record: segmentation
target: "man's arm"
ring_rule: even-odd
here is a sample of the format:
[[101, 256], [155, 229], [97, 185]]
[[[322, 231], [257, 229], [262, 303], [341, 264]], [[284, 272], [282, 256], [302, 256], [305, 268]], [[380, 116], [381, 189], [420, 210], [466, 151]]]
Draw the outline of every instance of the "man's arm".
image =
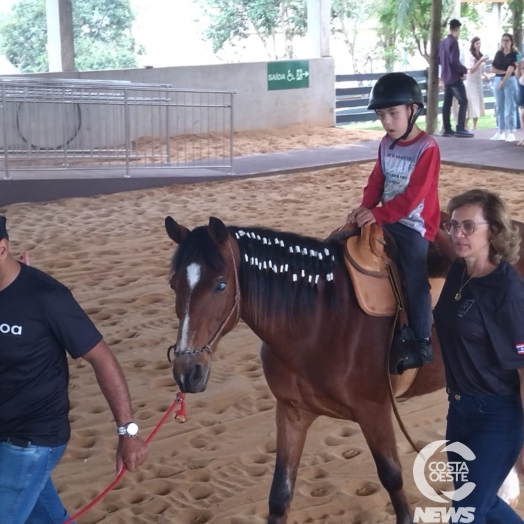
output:
[[467, 74], [467, 69], [460, 61], [460, 52], [458, 43], [455, 39], [451, 44], [450, 49], [451, 69], [458, 73], [463, 75]]
[[[130, 397], [126, 381], [120, 365], [106, 343], [102, 340], [82, 357], [92, 365], [99, 385], [109, 405], [118, 427], [134, 420]], [[143, 463], [147, 457], [147, 444], [139, 437], [119, 436], [119, 442], [117, 452], [117, 473], [125, 463], [128, 470], [133, 471]]]

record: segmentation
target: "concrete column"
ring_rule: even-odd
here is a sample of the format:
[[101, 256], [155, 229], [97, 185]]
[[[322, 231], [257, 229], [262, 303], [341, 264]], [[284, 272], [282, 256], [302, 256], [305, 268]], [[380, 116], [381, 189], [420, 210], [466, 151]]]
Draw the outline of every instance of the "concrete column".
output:
[[46, 0], [46, 14], [47, 20], [48, 42], [49, 71], [53, 72], [70, 71], [75, 71], [72, 8], [71, 0]]
[[493, 59], [496, 53], [499, 49], [499, 47], [503, 31], [501, 17], [501, 2], [493, 2], [492, 7], [491, 20], [489, 24], [491, 38], [489, 44], [489, 58]]
[[330, 57], [331, 17], [331, 0], [307, 0], [307, 20], [308, 28], [307, 35], [309, 40], [311, 53], [311, 58]]

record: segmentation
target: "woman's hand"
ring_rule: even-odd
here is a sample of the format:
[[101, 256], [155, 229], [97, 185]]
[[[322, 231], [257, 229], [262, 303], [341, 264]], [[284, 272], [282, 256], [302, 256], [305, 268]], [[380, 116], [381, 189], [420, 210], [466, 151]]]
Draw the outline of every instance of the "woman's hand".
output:
[[498, 89], [501, 90], [503, 90], [505, 85], [505, 83], [503, 80], [499, 85]]

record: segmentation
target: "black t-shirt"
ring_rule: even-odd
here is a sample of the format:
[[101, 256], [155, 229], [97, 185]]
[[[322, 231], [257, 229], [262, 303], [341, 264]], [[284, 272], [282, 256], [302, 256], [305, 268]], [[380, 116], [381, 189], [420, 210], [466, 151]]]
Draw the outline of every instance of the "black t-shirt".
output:
[[13, 283], [0, 292], [0, 440], [8, 436], [29, 439], [37, 445], [54, 446], [66, 443], [70, 436], [68, 387], [69, 375], [66, 351], [74, 358], [81, 357], [101, 341], [102, 336], [66, 287], [37, 269], [21, 264], [21, 271]]
[[464, 272], [465, 266], [463, 261], [459, 260], [452, 265], [434, 312], [435, 325], [444, 360], [447, 384], [452, 389], [475, 396], [498, 395], [510, 395], [518, 392], [520, 383], [517, 369], [524, 366], [524, 281], [509, 263], [502, 261], [496, 269], [484, 277], [474, 278], [463, 287], [460, 300], [456, 302], [455, 297], [461, 286], [461, 282], [465, 283], [469, 277]]
[[[497, 68], [497, 69], [505, 71], [511, 66], [516, 67], [516, 63], [518, 62], [518, 57], [516, 52], [512, 51], [505, 55], [500, 49], [496, 54], [494, 59], [492, 63], [493, 67]], [[506, 75], [502, 74], [497, 74], [496, 76], [502, 77]], [[514, 76], [515, 72], [511, 75]]]

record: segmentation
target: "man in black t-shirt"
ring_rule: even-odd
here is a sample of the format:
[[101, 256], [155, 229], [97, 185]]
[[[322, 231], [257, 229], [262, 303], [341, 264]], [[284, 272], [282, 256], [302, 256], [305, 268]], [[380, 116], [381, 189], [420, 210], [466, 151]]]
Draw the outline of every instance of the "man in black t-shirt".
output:
[[15, 260], [10, 253], [5, 217], [0, 216], [0, 519], [3, 524], [59, 524], [67, 518], [67, 514], [59, 498], [50, 476], [65, 450], [70, 435], [68, 390], [69, 374], [66, 351], [73, 358], [81, 357], [91, 364], [101, 389], [112, 411], [118, 427], [117, 471], [125, 465], [131, 472], [144, 462], [147, 456], [147, 444], [137, 436], [138, 428], [134, 420], [128, 388], [120, 366], [99, 332], [67, 288], [43, 272]]

